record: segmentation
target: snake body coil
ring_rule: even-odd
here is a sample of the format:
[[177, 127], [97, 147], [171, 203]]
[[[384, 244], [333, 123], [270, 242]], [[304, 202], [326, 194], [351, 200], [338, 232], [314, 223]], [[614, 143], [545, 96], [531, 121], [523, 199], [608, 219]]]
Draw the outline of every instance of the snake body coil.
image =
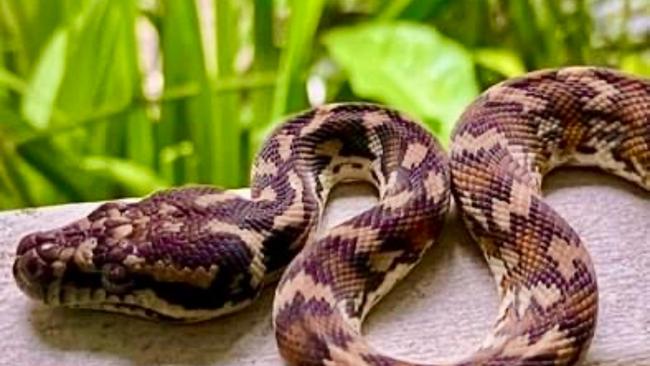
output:
[[[343, 104], [320, 107], [291, 118], [272, 134], [254, 161], [250, 200], [210, 187], [190, 187], [159, 192], [138, 203], [107, 203], [82, 219], [63, 228], [24, 236], [19, 245], [13, 273], [22, 291], [49, 304], [108, 310], [156, 318], [197, 321], [233, 311], [253, 301], [264, 284], [283, 271], [273, 304], [273, 319], [279, 351], [290, 365], [414, 365], [378, 353], [361, 338], [362, 319], [376, 302], [419, 261], [426, 249], [437, 239], [449, 202], [449, 181], [470, 232], [480, 245], [497, 282], [501, 303], [496, 324], [477, 352], [453, 365], [572, 365], [578, 360], [593, 336], [597, 311], [597, 283], [591, 260], [575, 232], [540, 196], [542, 176], [554, 167], [564, 164], [594, 165], [650, 189], [650, 82], [610, 70], [580, 67], [537, 72], [493, 86], [466, 109], [453, 136], [450, 162], [427, 132], [396, 111], [370, 104]], [[365, 180], [377, 187], [379, 204], [319, 235], [316, 229], [330, 189], [340, 181]]]

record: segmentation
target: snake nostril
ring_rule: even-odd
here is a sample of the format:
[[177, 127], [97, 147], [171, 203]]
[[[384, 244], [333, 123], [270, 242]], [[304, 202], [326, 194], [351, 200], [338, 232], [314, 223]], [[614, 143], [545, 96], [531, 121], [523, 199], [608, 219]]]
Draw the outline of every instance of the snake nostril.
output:
[[37, 233], [32, 233], [25, 236], [20, 240], [17, 248], [16, 255], [22, 255], [39, 245], [55, 239], [54, 235], [46, 233], [40, 232], [35, 232]]

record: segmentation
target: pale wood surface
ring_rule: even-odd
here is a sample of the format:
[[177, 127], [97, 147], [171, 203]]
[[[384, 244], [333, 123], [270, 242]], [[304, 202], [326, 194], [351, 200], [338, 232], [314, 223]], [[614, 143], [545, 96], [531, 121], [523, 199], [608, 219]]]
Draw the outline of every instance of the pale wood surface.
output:
[[[16, 242], [21, 235], [30, 231], [59, 226], [90, 211], [97, 203], [88, 203], [0, 213], [0, 365], [148, 365], [171, 364], [204, 365], [281, 365], [270, 324], [271, 289], [267, 290], [260, 301], [237, 315], [201, 324], [179, 326], [145, 321], [122, 316], [95, 312], [45, 308], [34, 303], [21, 294], [13, 283], [11, 268]], [[589, 171], [564, 171], [549, 178], [545, 185], [548, 200], [574, 227], [587, 243], [595, 263], [600, 287], [600, 314], [596, 337], [582, 365], [589, 366], [650, 366], [650, 195], [624, 182]], [[391, 355], [418, 361], [438, 361], [463, 355], [478, 346], [496, 314], [496, 292], [488, 270], [480, 254], [455, 215], [450, 215], [441, 243], [429, 252], [416, 270], [382, 301], [368, 319], [365, 329], [371, 342]], [[326, 226], [369, 206], [374, 200], [372, 190], [364, 186], [348, 186], [338, 190], [327, 211]]]

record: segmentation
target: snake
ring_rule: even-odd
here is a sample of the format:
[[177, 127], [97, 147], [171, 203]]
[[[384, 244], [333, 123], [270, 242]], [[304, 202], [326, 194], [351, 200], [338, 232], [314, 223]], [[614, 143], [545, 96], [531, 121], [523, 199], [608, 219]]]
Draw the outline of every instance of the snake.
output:
[[[650, 190], [650, 80], [602, 67], [577, 66], [536, 71], [498, 83], [485, 91], [465, 109], [454, 128], [448, 155], [421, 123], [394, 109], [371, 103], [324, 104], [288, 118], [269, 135], [252, 164], [250, 198], [211, 186], [199, 185], [162, 190], [136, 202], [113, 201], [102, 204], [88, 215], [62, 227], [28, 233], [18, 243], [12, 274], [23, 293], [48, 305], [103, 310], [161, 320], [193, 322], [235, 312], [256, 300], [263, 288], [277, 282], [271, 317], [279, 353], [289, 365], [388, 366], [423, 365], [393, 358], [372, 347], [362, 336], [362, 322], [373, 306], [420, 261], [426, 250], [438, 240], [453, 197], [469, 232], [480, 247], [496, 283], [500, 303], [495, 323], [474, 353], [443, 365], [537, 366], [575, 364], [583, 357], [595, 333], [598, 308], [598, 290], [594, 265], [579, 235], [542, 197], [542, 179], [550, 170], [563, 165], [595, 166]], [[319, 226], [332, 187], [349, 181], [365, 181], [376, 187], [377, 204], [327, 230]]]

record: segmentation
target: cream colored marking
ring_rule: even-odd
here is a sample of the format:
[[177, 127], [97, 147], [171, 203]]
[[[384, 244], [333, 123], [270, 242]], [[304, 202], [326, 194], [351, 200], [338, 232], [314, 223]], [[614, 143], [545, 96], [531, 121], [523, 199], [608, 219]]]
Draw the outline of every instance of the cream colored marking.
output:
[[558, 270], [566, 280], [570, 280], [575, 273], [576, 269], [572, 261], [577, 258], [583, 259], [585, 253], [582, 248], [568, 243], [564, 240], [555, 236], [554, 235], [548, 249], [548, 254], [558, 261]]
[[491, 205], [493, 214], [492, 215], [495, 222], [500, 229], [509, 233], [510, 229], [510, 211], [508, 202], [493, 198]]
[[370, 171], [374, 171], [377, 178], [377, 182], [378, 186], [377, 188], [380, 192], [380, 197], [381, 195], [381, 191], [386, 188], [385, 187], [387, 182], [386, 178], [383, 173], [382, 168], [382, 163], [381, 159], [374, 159], [374, 160], [370, 162], [370, 168], [369, 166]]
[[372, 129], [381, 126], [385, 125], [391, 121], [389, 119], [384, 110], [379, 110], [375, 111], [369, 111], [364, 113], [363, 122], [362, 122], [368, 129]]
[[517, 309], [517, 315], [519, 319], [523, 318], [526, 314], [526, 310], [528, 310], [533, 299], [533, 295], [530, 288], [522, 286], [517, 293], [518, 304]]
[[316, 131], [320, 129], [325, 122], [327, 121], [330, 116], [330, 110], [331, 106], [322, 106], [317, 109], [312, 119], [308, 124], [304, 126], [300, 132], [300, 136], [304, 136]]
[[526, 94], [526, 91], [500, 84], [489, 89], [486, 93], [490, 101], [509, 103], [520, 105], [523, 107], [523, 113], [527, 113], [533, 111], [543, 110], [549, 102], [545, 99], [529, 95]]
[[121, 217], [122, 216], [120, 211], [116, 208], [111, 208], [107, 210], [107, 216], [112, 219], [116, 219]]
[[278, 170], [278, 168], [274, 162], [263, 159], [258, 159], [256, 162], [254, 169], [254, 174], [259, 175], [273, 175], [277, 174]]
[[512, 184], [510, 192], [509, 202], [500, 200], [495, 198], [492, 202], [493, 215], [495, 222], [503, 231], [511, 231], [510, 222], [510, 215], [513, 213], [522, 216], [527, 216], [530, 208], [531, 200], [530, 190], [528, 186], [522, 184], [515, 180]]
[[599, 94], [592, 98], [585, 104], [584, 108], [585, 110], [604, 111], [602, 112], [611, 111], [615, 108], [614, 100], [612, 98], [621, 93], [613, 85], [603, 80], [597, 79], [592, 79], [587, 82], [587, 85], [597, 91]]
[[112, 239], [119, 240], [125, 238], [132, 234], [133, 230], [133, 226], [129, 224], [125, 224], [118, 226], [110, 230], [110, 235], [114, 238]]
[[328, 344], [328, 348], [331, 360], [324, 360], [324, 365], [329, 366], [347, 366], [351, 365], [358, 366], [369, 366], [369, 363], [363, 359], [362, 355], [369, 351], [365, 345], [358, 344], [357, 342], [346, 343], [347, 349], [341, 348], [333, 344]]
[[76, 224], [80, 230], [84, 231], [90, 229], [91, 225], [91, 223], [89, 219], [87, 218], [82, 218], [76, 222]]
[[475, 153], [482, 149], [487, 150], [495, 146], [501, 146], [506, 140], [505, 136], [496, 131], [496, 129], [491, 129], [475, 137], [470, 132], [466, 132], [455, 137], [453, 151], [466, 151], [470, 153]]
[[141, 265], [146, 262], [143, 258], [136, 256], [132, 254], [130, 254], [126, 256], [126, 257], [122, 262], [122, 264], [131, 269], [137, 269], [141, 268]]
[[323, 300], [330, 304], [336, 304], [337, 300], [330, 285], [315, 282], [311, 276], [303, 272], [300, 272], [293, 278], [288, 281], [280, 288], [276, 292], [276, 298], [274, 302], [273, 317], [274, 319], [278, 312], [283, 309], [287, 304], [288, 306], [299, 292], [306, 300], [312, 299], [319, 300]]
[[239, 197], [237, 195], [225, 192], [220, 192], [218, 193], [212, 193], [199, 196], [195, 199], [194, 203], [202, 207], [207, 207], [212, 205], [217, 204], [234, 199]]
[[550, 132], [558, 130], [560, 128], [561, 122], [558, 118], [552, 117], [543, 118], [536, 116], [534, 119], [535, 123], [537, 126], [537, 130], [536, 135], [539, 137], [543, 137], [549, 134]]
[[293, 135], [281, 134], [277, 136], [276, 135], [275, 139], [278, 143], [278, 153], [281, 159], [285, 162], [291, 155], [291, 146], [293, 142]]
[[561, 290], [556, 286], [552, 284], [548, 286], [542, 283], [540, 283], [531, 289], [531, 295], [543, 308], [547, 308], [561, 300], [562, 296]]
[[72, 258], [75, 253], [75, 248], [73, 247], [66, 247], [62, 249], [59, 255], [59, 259], [64, 262], [66, 262], [71, 258]]
[[631, 157], [630, 160], [636, 171], [641, 173], [645, 172], [645, 178], [643, 175], [635, 173], [625, 173], [629, 175], [628, 179], [639, 184], [643, 187], [650, 191], [650, 169], [646, 170], [639, 159], [636, 157]]
[[218, 272], [218, 266], [212, 265], [207, 271], [204, 267], [199, 267], [195, 269], [191, 269], [186, 267], [179, 269], [168, 263], [158, 260], [152, 265], [142, 265], [139, 271], [148, 273], [154, 277], [157, 281], [164, 282], [186, 282], [204, 288], [208, 288], [217, 274]]
[[502, 259], [497, 257], [485, 254], [486, 260], [494, 278], [499, 294], [502, 295], [503, 293], [503, 289], [501, 286], [503, 280], [507, 273], [507, 269], [506, 265]]
[[172, 205], [165, 202], [163, 202], [159, 205], [158, 212], [160, 214], [165, 215], [179, 211], [178, 210], [178, 208]]
[[568, 66], [562, 68], [557, 71], [557, 75], [562, 78], [577, 77], [589, 77], [593, 76], [593, 68], [586, 66]]
[[405, 153], [402, 161], [401, 166], [408, 169], [412, 169], [420, 165], [425, 158], [429, 150], [428, 147], [418, 142], [409, 144]]
[[51, 265], [53, 273], [56, 277], [62, 277], [67, 266], [66, 263], [60, 260], [55, 260]]
[[102, 229], [107, 219], [104, 217], [103, 217], [99, 219], [91, 223], [91, 229]]
[[259, 194], [258, 200], [262, 200], [273, 201], [277, 199], [277, 194], [275, 190], [270, 186], [266, 186]]
[[610, 151], [606, 150], [596, 151], [596, 154], [581, 154], [575, 153], [572, 157], [572, 165], [583, 166], [597, 166], [607, 171], [611, 171], [620, 176], [635, 182], [639, 182], [640, 180], [639, 175], [626, 171], [626, 167], [624, 162], [616, 160]]
[[396, 194], [385, 197], [381, 204], [384, 207], [390, 209], [398, 209], [402, 207], [414, 196], [414, 192], [409, 190], [404, 190]]
[[94, 269], [93, 256], [93, 251], [97, 244], [97, 240], [94, 238], [89, 238], [80, 243], [76, 249], [74, 253], [74, 259], [75, 263], [78, 267], [84, 271], [89, 271]]
[[503, 356], [506, 357], [512, 356], [524, 359], [531, 356], [543, 354], [557, 350], [558, 348], [562, 348], [562, 345], [568, 346], [569, 341], [564, 333], [559, 330], [559, 324], [545, 332], [534, 344], [529, 345], [530, 341], [528, 336], [524, 336], [518, 337], [509, 341], [503, 352]]
[[442, 198], [447, 189], [447, 184], [443, 178], [442, 173], [431, 171], [429, 171], [424, 181], [424, 185], [426, 193], [428, 199], [433, 199], [437, 200]]
[[501, 299], [497, 313], [500, 320], [495, 326], [494, 328], [482, 342], [480, 348], [483, 349], [495, 349], [500, 347], [509, 340], [509, 334], [504, 334], [498, 335], [498, 333], [502, 332], [504, 327], [508, 326], [509, 319], [503, 317], [515, 300], [515, 296], [511, 289], [509, 289], [504, 292], [502, 288], [498, 287], [499, 292]]

